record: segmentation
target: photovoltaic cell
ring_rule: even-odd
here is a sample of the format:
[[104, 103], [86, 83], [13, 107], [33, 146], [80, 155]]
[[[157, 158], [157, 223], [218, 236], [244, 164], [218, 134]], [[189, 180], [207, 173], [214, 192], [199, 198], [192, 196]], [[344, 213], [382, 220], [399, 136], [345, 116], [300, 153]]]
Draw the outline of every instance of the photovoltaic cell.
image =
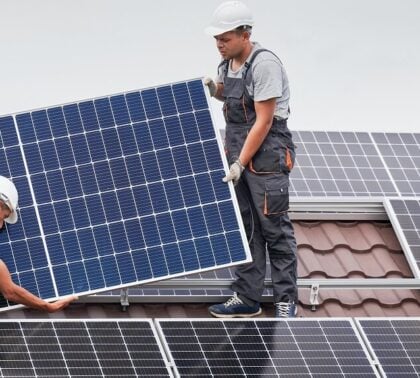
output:
[[420, 277], [420, 198], [406, 198], [396, 199], [387, 199], [385, 202], [385, 207], [395, 231], [414, 273], [416, 277]]
[[282, 376], [297, 377], [324, 377], [328, 376], [341, 377], [361, 376], [366, 377], [378, 377], [368, 358], [367, 352], [352, 324], [349, 320], [306, 320], [302, 319], [286, 320], [261, 319], [255, 320], [223, 320], [217, 319], [173, 320], [159, 319], [157, 323], [158, 330], [163, 336], [166, 347], [175, 366], [176, 372], [181, 376], [228, 376], [243, 377], [254, 376], [277, 377]]
[[394, 196], [398, 195], [396, 188], [384, 165], [372, 139], [368, 133], [362, 132], [333, 132], [311, 131], [293, 131], [293, 139], [296, 147], [296, 162], [291, 174], [291, 183], [289, 191], [291, 196], [304, 197], [375, 197]]
[[0, 320], [0, 350], [1, 356], [0, 375], [6, 377], [74, 377], [78, 376], [89, 377], [114, 377], [118, 376], [131, 377], [172, 377], [173, 375], [167, 365], [163, 350], [156, 336], [155, 331], [150, 321], [107, 320], [103, 321], [96, 320], [58, 321], [41, 320], [35, 321], [22, 321]]
[[[26, 180], [30, 202], [27, 209], [21, 204], [21, 220], [30, 237], [42, 239], [36, 246], [45, 255], [42, 276], [52, 275], [53, 286], [43, 298], [52, 298], [73, 293], [86, 294], [95, 291], [127, 286], [236, 264], [249, 260], [250, 256], [232, 188], [221, 181], [225, 171], [221, 156], [221, 143], [217, 140], [201, 79], [20, 114], [2, 118], [1, 127], [8, 130], [1, 134], [7, 146], [3, 148], [6, 158], [1, 174]], [[28, 257], [17, 259], [29, 269]], [[19, 225], [9, 227], [10, 233], [18, 229]], [[19, 239], [28, 244], [28, 234]], [[28, 247], [27, 255], [32, 256], [35, 251]], [[19, 192], [22, 185], [17, 182]]]
[[[41, 297], [47, 298], [55, 296], [54, 286], [45, 251], [28, 179], [26, 173], [17, 135], [14, 125], [13, 117], [0, 117], [0, 174], [11, 178], [19, 191], [19, 222], [11, 227], [6, 227], [5, 231], [0, 232], [0, 257], [7, 266], [11, 274], [12, 280], [17, 284], [25, 287], [33, 293]], [[0, 307], [6, 307], [10, 305], [0, 294]]]
[[377, 146], [401, 196], [409, 197], [410, 196], [420, 196], [420, 133], [372, 133], [372, 136]]
[[356, 319], [360, 329], [369, 344], [369, 348], [379, 363], [386, 376], [390, 378], [399, 378], [418, 377], [420, 374], [420, 359], [419, 355], [420, 345], [420, 318], [390, 319], [371, 319]]

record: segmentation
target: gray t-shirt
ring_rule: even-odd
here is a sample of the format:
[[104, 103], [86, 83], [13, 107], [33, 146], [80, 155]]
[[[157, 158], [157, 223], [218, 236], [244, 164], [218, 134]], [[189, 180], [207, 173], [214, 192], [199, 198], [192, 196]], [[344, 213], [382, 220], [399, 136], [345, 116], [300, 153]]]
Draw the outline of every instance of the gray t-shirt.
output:
[[[283, 65], [278, 58], [270, 52], [264, 51], [257, 55], [251, 66], [252, 74], [252, 81], [247, 87], [248, 93], [256, 102], [276, 98], [276, 107], [274, 115], [283, 119], [287, 119], [289, 115], [289, 101], [290, 95], [288, 78]], [[232, 70], [230, 61], [228, 72], [228, 77], [237, 78], [241, 78], [244, 68], [244, 64], [236, 71]], [[222, 65], [219, 69], [215, 82], [222, 83], [224, 76], [224, 68]], [[248, 62], [255, 51], [262, 48], [259, 43], [253, 41], [253, 48], [251, 53], [247, 60]]]

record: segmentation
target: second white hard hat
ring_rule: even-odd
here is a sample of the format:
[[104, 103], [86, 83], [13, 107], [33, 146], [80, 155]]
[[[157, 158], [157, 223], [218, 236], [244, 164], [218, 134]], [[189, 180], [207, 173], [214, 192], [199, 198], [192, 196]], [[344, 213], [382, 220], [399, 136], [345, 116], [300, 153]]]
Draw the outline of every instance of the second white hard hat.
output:
[[247, 25], [252, 27], [254, 24], [253, 18], [250, 10], [246, 5], [239, 1], [227, 1], [218, 6], [213, 15], [212, 21], [210, 25], [205, 30], [206, 33], [212, 36], [216, 36], [235, 29], [240, 26]]
[[17, 211], [18, 201], [18, 193], [16, 187], [13, 182], [4, 176], [0, 176], [0, 199], [7, 205], [11, 212], [8, 218], [3, 219], [8, 223], [12, 224], [16, 223], [18, 219]]

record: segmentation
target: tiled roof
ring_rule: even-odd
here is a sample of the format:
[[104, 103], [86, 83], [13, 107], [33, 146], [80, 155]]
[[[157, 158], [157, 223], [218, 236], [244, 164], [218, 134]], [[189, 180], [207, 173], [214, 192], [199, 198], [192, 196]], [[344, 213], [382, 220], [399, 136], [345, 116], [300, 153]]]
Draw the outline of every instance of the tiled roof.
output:
[[[361, 221], [349, 222], [328, 221], [308, 222], [298, 221], [294, 223], [298, 247], [299, 262], [298, 267], [300, 278], [339, 278], [358, 279], [385, 278], [391, 280], [395, 278], [408, 278], [413, 277], [407, 261], [390, 223], [386, 222]], [[334, 289], [324, 288], [320, 290], [318, 299], [319, 303], [316, 307], [316, 311], [312, 311], [312, 306], [309, 301], [310, 289], [299, 289], [299, 295], [301, 316], [416, 316], [420, 315], [420, 291], [404, 289]]]
[[[350, 222], [344, 221], [294, 221], [295, 231], [298, 244], [298, 268], [299, 278], [312, 279], [344, 278], [355, 279], [383, 278], [387, 279], [412, 277], [411, 271], [400, 245], [389, 222], [359, 221]], [[405, 289], [339, 289], [321, 288], [318, 299], [319, 303], [313, 312], [309, 299], [309, 288], [299, 288], [299, 316], [309, 317], [364, 316], [420, 316], [420, 291]], [[64, 311], [50, 316], [55, 318], [134, 317], [208, 317], [207, 303], [177, 303], [150, 304], [132, 303], [125, 312], [121, 312], [120, 305], [115, 303], [108, 304], [98, 303], [74, 304]], [[0, 317], [16, 318], [27, 317], [44, 317], [49, 315], [26, 309], [7, 312]], [[262, 316], [273, 316], [274, 312], [273, 305], [264, 303]]]
[[294, 225], [296, 237], [298, 244], [298, 277], [303, 278], [403, 278], [412, 277], [411, 271], [390, 223], [384, 223], [368, 221], [362, 222], [318, 221], [314, 222], [296, 221]]

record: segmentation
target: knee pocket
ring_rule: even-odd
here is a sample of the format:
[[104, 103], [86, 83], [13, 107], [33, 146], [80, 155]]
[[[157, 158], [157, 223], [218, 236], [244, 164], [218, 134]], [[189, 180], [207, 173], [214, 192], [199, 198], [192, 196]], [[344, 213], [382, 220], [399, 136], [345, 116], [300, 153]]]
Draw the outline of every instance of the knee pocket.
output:
[[287, 212], [289, 208], [289, 192], [288, 194], [289, 179], [287, 175], [283, 175], [277, 176], [268, 177], [265, 182], [264, 203], [263, 211], [265, 216], [283, 214]]

